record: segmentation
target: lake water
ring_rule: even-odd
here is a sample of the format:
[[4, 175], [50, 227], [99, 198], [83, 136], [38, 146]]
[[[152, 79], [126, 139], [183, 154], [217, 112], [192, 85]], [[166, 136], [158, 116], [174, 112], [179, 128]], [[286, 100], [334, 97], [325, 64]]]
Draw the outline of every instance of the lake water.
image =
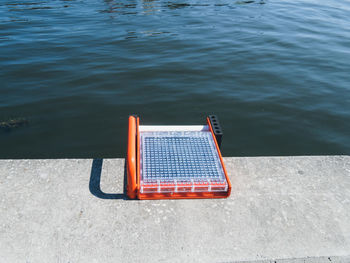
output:
[[[290, 1], [192, 0], [0, 0], [0, 120], [3, 124], [0, 130], [0, 158], [112, 157], [123, 157], [126, 149], [127, 119], [129, 114], [136, 113], [140, 115], [142, 124], [203, 124], [208, 113], [218, 114], [224, 132], [222, 152], [227, 156], [350, 154], [350, 1], [334, 1], [296, 0]], [[25, 123], [13, 128], [4, 128], [4, 121], [23, 119]]]

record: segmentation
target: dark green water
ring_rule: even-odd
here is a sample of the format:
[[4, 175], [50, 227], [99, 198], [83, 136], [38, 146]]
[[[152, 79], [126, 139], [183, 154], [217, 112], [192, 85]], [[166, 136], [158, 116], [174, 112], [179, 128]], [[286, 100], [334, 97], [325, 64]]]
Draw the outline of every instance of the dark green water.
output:
[[304, 0], [300, 1], [168, 0], [45, 0], [0, 0], [0, 122], [18, 118], [29, 121], [13, 128], [0, 127], [0, 158], [112, 157], [123, 157], [126, 147], [127, 118], [130, 113], [139, 113], [143, 124], [202, 124], [207, 113], [216, 113], [219, 117], [224, 130], [223, 155], [230, 156], [336, 154], [350, 154], [350, 1], [333, 1]]

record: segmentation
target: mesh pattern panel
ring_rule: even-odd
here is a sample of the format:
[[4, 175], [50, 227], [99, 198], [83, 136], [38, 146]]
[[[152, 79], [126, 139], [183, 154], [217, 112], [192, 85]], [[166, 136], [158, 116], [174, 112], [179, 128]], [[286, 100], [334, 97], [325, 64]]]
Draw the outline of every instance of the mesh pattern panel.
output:
[[220, 161], [211, 133], [208, 131], [194, 131], [190, 132], [140, 132], [141, 148], [141, 184], [148, 184], [171, 183], [178, 183], [187, 182], [198, 183], [205, 182], [209, 183], [214, 182], [227, 182]]

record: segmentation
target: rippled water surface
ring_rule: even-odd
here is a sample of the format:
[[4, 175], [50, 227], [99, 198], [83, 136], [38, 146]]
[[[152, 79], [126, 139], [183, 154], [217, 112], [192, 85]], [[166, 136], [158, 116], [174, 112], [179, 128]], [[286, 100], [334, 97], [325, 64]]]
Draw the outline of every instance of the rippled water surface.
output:
[[129, 114], [138, 113], [143, 124], [201, 124], [208, 113], [216, 113], [219, 117], [224, 130], [223, 153], [226, 156], [337, 154], [350, 154], [350, 1], [331, 1], [295, 0], [291, 1], [247, 0], [48, 0], [0, 0], [0, 158], [111, 157], [123, 157], [126, 147], [127, 118]]

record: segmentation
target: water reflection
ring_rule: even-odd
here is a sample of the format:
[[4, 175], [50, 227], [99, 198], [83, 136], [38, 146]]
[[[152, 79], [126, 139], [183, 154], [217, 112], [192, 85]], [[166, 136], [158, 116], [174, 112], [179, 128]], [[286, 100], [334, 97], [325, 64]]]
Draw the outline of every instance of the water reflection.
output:
[[136, 9], [137, 5], [136, 2], [129, 1], [131, 2], [125, 3], [121, 2], [112, 0], [104, 0], [104, 1], [107, 5], [107, 9], [99, 11], [102, 13], [115, 13], [123, 15], [137, 14], [138, 13], [134, 10], [132, 9]]
[[[127, 3], [119, 1], [111, 0], [104, 0], [104, 1], [107, 5], [107, 9], [100, 11], [103, 13], [114, 13], [123, 15], [127, 15], [141, 13], [148, 15], [149, 14], [153, 14], [161, 10], [160, 7], [161, 7], [159, 1], [155, 0], [142, 0], [139, 2], [132, 2], [134, 3], [127, 2]], [[132, 11], [129, 9], [133, 9]]]
[[11, 3], [7, 3], [4, 5], [9, 6], [29, 6], [36, 5], [40, 4], [47, 3], [47, 1], [43, 1], [41, 2], [25, 2]]
[[138, 32], [132, 31], [127, 31], [127, 35], [126, 35], [125, 39], [134, 39], [138, 38], [137, 33]]
[[146, 30], [148, 31], [142, 31], [141, 33], [146, 36], [155, 36], [165, 34], [169, 34], [170, 32], [155, 31], [151, 30]]
[[72, 2], [77, 0], [60, 0], [59, 2], [47, 1], [24, 2], [9, 2], [2, 4], [7, 7], [9, 11], [19, 11], [38, 10], [45, 10], [49, 9], [66, 8], [71, 6], [67, 4], [69, 3], [67, 2]]
[[50, 9], [53, 7], [46, 5], [49, 3], [46, 1], [37, 2], [27, 2], [9, 3], [4, 4], [8, 7], [9, 11], [16, 11], [35, 10]]
[[175, 35], [170, 33], [172, 32], [162, 31], [147, 30], [145, 31], [138, 31], [140, 32], [132, 31], [127, 31], [126, 34], [125, 39], [135, 39], [143, 37], [155, 37], [161, 35], [167, 34], [170, 35]]
[[155, 0], [142, 0], [142, 5], [144, 12], [144, 14], [153, 14], [159, 11], [160, 11], [160, 6], [159, 1]]
[[106, 9], [99, 11], [102, 13], [106, 13], [124, 15], [133, 15], [137, 14], [152, 15], [156, 14], [157, 12], [164, 11], [167, 9], [174, 10], [179, 9], [183, 9], [189, 7], [207, 7], [209, 6], [234, 8], [235, 5], [256, 4], [265, 4], [265, 0], [237, 0], [233, 2], [215, 3], [192, 3], [189, 1], [184, 2], [172, 1], [161, 2], [158, 0], [143, 0], [137, 1], [107, 0], [103, 0], [107, 7]]
[[265, 0], [258, 0], [260, 1], [252, 0], [239, 0], [234, 3], [240, 5], [243, 4], [253, 4], [251, 3], [265, 4]]
[[190, 4], [186, 3], [179, 3], [167, 2], [165, 6], [171, 9], [178, 9], [187, 7], [191, 6]]

